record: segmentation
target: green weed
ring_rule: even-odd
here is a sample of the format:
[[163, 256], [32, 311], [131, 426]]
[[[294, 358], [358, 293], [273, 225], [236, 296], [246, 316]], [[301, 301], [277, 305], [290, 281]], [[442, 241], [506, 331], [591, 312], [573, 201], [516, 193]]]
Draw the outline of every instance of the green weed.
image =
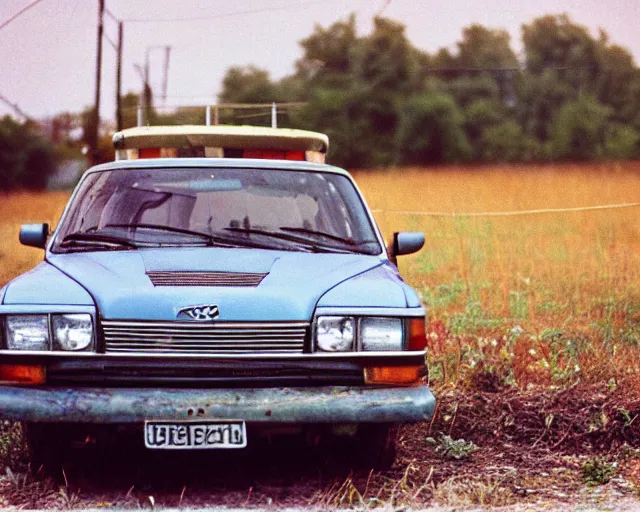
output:
[[616, 467], [615, 463], [611, 463], [600, 457], [593, 457], [584, 462], [581, 469], [583, 481], [590, 486], [602, 485], [608, 483], [614, 475]]
[[426, 438], [426, 443], [435, 445], [435, 451], [440, 454], [445, 458], [459, 460], [467, 458], [476, 451], [478, 450], [478, 446], [473, 443], [473, 442], [460, 439], [455, 440], [448, 435], [441, 434], [437, 441], [432, 438]]

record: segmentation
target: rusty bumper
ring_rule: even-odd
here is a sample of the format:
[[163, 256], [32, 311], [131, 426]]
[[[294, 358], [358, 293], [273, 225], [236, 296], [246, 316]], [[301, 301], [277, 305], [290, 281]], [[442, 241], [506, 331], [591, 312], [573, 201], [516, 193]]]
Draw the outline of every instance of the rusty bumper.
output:
[[430, 419], [435, 407], [435, 399], [428, 387], [389, 388], [341, 387], [234, 389], [166, 389], [16, 387], [3, 385], [0, 389], [0, 419], [41, 422], [114, 423], [136, 423], [148, 420], [232, 419], [260, 423], [349, 423], [372, 422], [413, 422]]

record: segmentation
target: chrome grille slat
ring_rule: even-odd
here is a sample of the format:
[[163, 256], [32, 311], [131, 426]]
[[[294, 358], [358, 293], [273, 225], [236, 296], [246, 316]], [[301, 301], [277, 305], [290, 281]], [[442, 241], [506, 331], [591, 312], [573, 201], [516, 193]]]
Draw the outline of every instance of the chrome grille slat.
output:
[[[109, 350], [109, 353], [117, 353], [140, 354], [148, 353], [159, 354], [187, 354], [191, 355], [216, 353], [217, 354], [255, 354], [255, 350], [218, 350], [214, 351], [200, 350], [183, 350], [159, 349], [151, 351], [142, 351], [139, 349], [118, 348]], [[278, 354], [296, 354], [300, 353], [300, 350], [286, 349], [280, 350], [273, 350], [269, 353]]]
[[130, 334], [116, 333], [108, 332], [109, 339], [133, 340], [137, 339], [144, 340], [166, 339], [187, 340], [195, 340], [222, 341], [228, 340], [249, 341], [256, 342], [262, 340], [274, 340], [278, 339], [294, 341], [303, 337], [303, 333], [294, 335], [281, 335], [273, 334], [269, 336], [253, 335], [248, 336], [236, 335], [227, 336], [218, 334], [212, 335], [204, 333], [200, 334], [163, 334], [157, 333], [153, 334], [141, 333]]
[[147, 275], [154, 286], [195, 286], [257, 287], [268, 274], [264, 273], [219, 272], [203, 272], [181, 271], [148, 271]]
[[[147, 346], [152, 343], [154, 346], [162, 344], [186, 346], [185, 345], [203, 346], [207, 345], [212, 346], [237, 346], [246, 345], [250, 348], [256, 344], [256, 340], [246, 341], [231, 341], [225, 340], [213, 341], [205, 338], [193, 339], [157, 338], [150, 340], [137, 340], [134, 338], [115, 338], [109, 337], [109, 342], [114, 345], [117, 344], [130, 346], [134, 345]], [[282, 339], [266, 339], [258, 341], [262, 346], [267, 345], [280, 345], [291, 346], [301, 342]]]
[[132, 321], [110, 320], [102, 320], [102, 325], [112, 327], [119, 326], [133, 328], [142, 328], [146, 327], [153, 328], [163, 327], [174, 328], [191, 328], [199, 330], [208, 327], [215, 327], [216, 330], [221, 329], [237, 329], [243, 332], [250, 329], [261, 331], [265, 329], [298, 328], [307, 329], [310, 324], [303, 322], [286, 322], [276, 323], [272, 322], [258, 323], [241, 323], [241, 324], [229, 322], [202, 323], [193, 321], [177, 321], [173, 322], [161, 321]]
[[[220, 331], [211, 329], [196, 330], [162, 329], [144, 329], [136, 332], [136, 335], [146, 335], [150, 336], [157, 335], [169, 335], [192, 336], [199, 336], [204, 334], [214, 336], [220, 335]], [[305, 329], [297, 329], [290, 332], [284, 333], [274, 330], [262, 332], [252, 330], [245, 333], [241, 331], [225, 331], [222, 335], [226, 337], [239, 336], [244, 337], [255, 336], [259, 337], [264, 336], [269, 336], [288, 335], [297, 336], [305, 333]], [[126, 335], [132, 331], [122, 328], [109, 328], [109, 332], [116, 334], [121, 334]]]
[[128, 336], [130, 337], [108, 335], [108, 341], [112, 342], [131, 343], [139, 342], [140, 343], [158, 343], [162, 342], [185, 343], [206, 343], [217, 344], [250, 343], [255, 345], [257, 343], [274, 343], [276, 342], [289, 344], [298, 342], [303, 337], [289, 338], [280, 337], [276, 338], [253, 338], [249, 339], [235, 338], [213, 338], [201, 336], [199, 337], [160, 336], [148, 337], [140, 337]]
[[233, 322], [207, 323], [175, 321], [101, 320], [106, 353], [179, 354], [236, 354], [287, 353], [303, 353], [306, 336], [310, 325], [304, 322]]
[[[153, 347], [159, 349], [165, 348], [168, 349], [189, 349], [198, 350], [202, 349], [221, 350], [240, 350], [244, 349], [249, 350], [254, 350], [253, 346], [249, 344], [241, 344], [237, 345], [231, 344], [218, 345], [202, 344], [190, 344], [168, 343], [153, 343]], [[137, 343], [129, 343], [125, 344], [111, 343], [110, 348], [148, 348], [149, 344]], [[276, 348], [291, 349], [297, 347], [285, 344], [264, 344], [260, 346], [263, 349], [278, 349]], [[302, 348], [302, 343], [301, 345], [297, 348]]]

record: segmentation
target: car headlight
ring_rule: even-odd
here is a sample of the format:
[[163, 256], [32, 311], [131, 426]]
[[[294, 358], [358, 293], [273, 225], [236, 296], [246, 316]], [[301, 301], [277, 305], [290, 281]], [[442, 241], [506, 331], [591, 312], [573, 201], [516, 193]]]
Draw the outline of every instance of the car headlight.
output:
[[82, 313], [76, 314], [61, 314], [52, 316], [52, 324], [55, 350], [78, 351], [86, 349], [91, 345], [93, 337], [93, 329], [91, 315]]
[[319, 350], [327, 352], [331, 352], [350, 351], [354, 349], [355, 331], [355, 321], [353, 317], [324, 316], [318, 318], [317, 322], [316, 337], [316, 345]]
[[6, 317], [5, 325], [6, 327], [6, 341], [8, 349], [17, 350], [36, 351], [49, 350], [50, 346], [50, 341], [48, 319], [48, 315], [33, 315], [10, 315]]
[[72, 313], [66, 314], [54, 313], [52, 314], [11, 314], [4, 317], [4, 333], [0, 332], [0, 348], [5, 348], [10, 350], [33, 351], [81, 351], [93, 348], [93, 340], [94, 336], [92, 315], [85, 313]]
[[403, 323], [400, 318], [374, 317], [369, 317], [361, 319], [360, 330], [360, 346], [363, 351], [400, 351], [404, 349]]
[[325, 352], [384, 352], [421, 351], [426, 349], [425, 320], [423, 316], [415, 317], [368, 316], [317, 316], [316, 322], [314, 349], [318, 351]]

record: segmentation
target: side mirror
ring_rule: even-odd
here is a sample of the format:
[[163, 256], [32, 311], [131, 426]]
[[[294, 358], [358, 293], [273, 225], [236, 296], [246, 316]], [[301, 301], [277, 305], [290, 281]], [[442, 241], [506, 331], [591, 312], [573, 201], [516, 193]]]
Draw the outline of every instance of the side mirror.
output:
[[45, 223], [41, 224], [25, 224], [21, 226], [19, 237], [20, 243], [26, 246], [30, 246], [40, 248], [45, 248], [47, 239], [49, 234], [49, 224]]
[[392, 246], [390, 252], [391, 260], [395, 263], [397, 263], [397, 256], [411, 254], [419, 251], [424, 246], [425, 240], [424, 233], [418, 232], [396, 232], [393, 236]]

